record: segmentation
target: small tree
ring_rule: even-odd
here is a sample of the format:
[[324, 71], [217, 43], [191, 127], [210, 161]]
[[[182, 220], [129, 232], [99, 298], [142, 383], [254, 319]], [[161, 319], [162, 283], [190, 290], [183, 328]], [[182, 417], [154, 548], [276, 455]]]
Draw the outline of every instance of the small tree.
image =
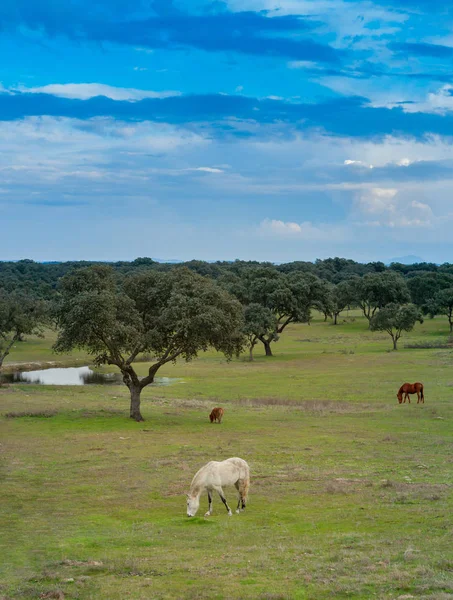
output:
[[433, 316], [437, 314], [446, 315], [449, 323], [450, 333], [453, 333], [453, 287], [451, 287], [440, 291], [436, 293], [433, 299], [426, 305], [426, 309], [428, 313]]
[[333, 319], [333, 324], [337, 326], [339, 314], [349, 306], [354, 303], [354, 280], [344, 280], [331, 288], [330, 292], [331, 300], [330, 298], [331, 311]]
[[355, 300], [362, 310], [365, 317], [366, 317], [369, 323], [378, 310], [391, 303], [402, 304], [410, 302], [410, 294], [406, 283], [402, 276], [395, 272], [389, 271], [380, 273], [371, 273], [367, 274], [361, 279], [356, 280], [355, 291]]
[[274, 267], [265, 267], [244, 268], [238, 276], [231, 273], [220, 281], [221, 285], [233, 293], [245, 307], [253, 303], [259, 304], [270, 311], [274, 318], [274, 329], [258, 335], [258, 339], [263, 343], [266, 356], [272, 356], [271, 343], [277, 341], [287, 326], [292, 323], [300, 322], [309, 323], [311, 316], [311, 308], [315, 306], [321, 295], [324, 288], [320, 279], [309, 273], [294, 272], [288, 275], [279, 273]]
[[404, 330], [408, 332], [412, 330], [417, 320], [422, 320], [418, 309], [414, 304], [399, 305], [395, 303], [390, 303], [373, 316], [370, 322], [370, 329], [373, 331], [386, 331], [391, 337], [393, 341], [393, 349], [397, 351], [397, 344]]
[[23, 292], [16, 292], [8, 293], [2, 290], [0, 292], [0, 371], [1, 371], [4, 360], [9, 354], [15, 343], [24, 339], [23, 336], [33, 334], [43, 336], [43, 327], [47, 320], [47, 314], [45, 302], [36, 299]]
[[[77, 348], [83, 348], [93, 355], [95, 363], [114, 365], [122, 372], [124, 384], [130, 389], [130, 417], [138, 421], [143, 420], [140, 410], [140, 399], [142, 390], [154, 381], [155, 375], [160, 367], [181, 357], [188, 361], [196, 357], [198, 353], [212, 347], [225, 354], [229, 358], [241, 351], [243, 344], [243, 317], [241, 304], [213, 282], [184, 268], [175, 269], [167, 273], [148, 271], [129, 276], [122, 280], [116, 281], [112, 268], [102, 266], [96, 266], [80, 270], [64, 278], [61, 283], [61, 296], [55, 311], [60, 332], [55, 347], [56, 351], [65, 352]], [[149, 367], [147, 376], [139, 378], [133, 365], [139, 354], [145, 352], [154, 356], [154, 363]]]
[[253, 351], [260, 338], [265, 336], [270, 337], [277, 335], [275, 332], [276, 328], [275, 317], [269, 309], [257, 303], [252, 303], [244, 308], [244, 332], [246, 337], [249, 350], [249, 357], [250, 361], [253, 361]]
[[314, 302], [313, 307], [324, 315], [324, 321], [326, 322], [328, 318], [333, 318], [333, 312], [335, 307], [334, 302], [334, 296], [333, 291], [336, 287], [334, 285], [324, 280], [320, 280], [317, 298]]

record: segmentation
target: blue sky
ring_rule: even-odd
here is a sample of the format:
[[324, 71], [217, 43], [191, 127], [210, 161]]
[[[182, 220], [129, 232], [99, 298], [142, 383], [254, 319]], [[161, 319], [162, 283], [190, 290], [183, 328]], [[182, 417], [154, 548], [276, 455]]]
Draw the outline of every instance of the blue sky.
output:
[[172, 259], [248, 259], [286, 261], [343, 256], [361, 261], [384, 260], [410, 254], [435, 262], [453, 261], [453, 148], [453, 6], [445, 0], [106, 0], [94, 2], [86, 0], [3, 0], [0, 6], [0, 142], [0, 216], [2, 223], [0, 259], [70, 260], [85, 259], [114, 260], [148, 256]]

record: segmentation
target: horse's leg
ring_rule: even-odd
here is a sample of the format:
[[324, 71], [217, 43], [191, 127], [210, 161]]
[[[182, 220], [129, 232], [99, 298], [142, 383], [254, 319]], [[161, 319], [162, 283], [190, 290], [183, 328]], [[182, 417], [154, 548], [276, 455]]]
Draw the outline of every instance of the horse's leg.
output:
[[230, 516], [233, 514], [232, 513], [231, 509], [227, 503], [223, 490], [221, 486], [219, 486], [215, 488], [218, 493], [228, 512], [228, 515]]
[[410, 402], [411, 404], [410, 397], [409, 393], [406, 393], [406, 398], [409, 404]]
[[209, 507], [208, 512], [205, 513], [205, 516], [211, 516], [212, 512], [212, 493], [209, 491], [207, 492], [208, 496]]
[[418, 390], [417, 393], [417, 404], [420, 403], [420, 394]]

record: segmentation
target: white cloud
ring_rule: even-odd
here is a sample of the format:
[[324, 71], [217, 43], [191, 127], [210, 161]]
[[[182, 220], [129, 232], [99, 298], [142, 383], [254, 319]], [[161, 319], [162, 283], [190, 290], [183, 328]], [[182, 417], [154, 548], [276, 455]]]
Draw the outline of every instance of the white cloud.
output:
[[[383, 226], [392, 228], [399, 227], [427, 227], [432, 225], [433, 219], [433, 213], [431, 208], [428, 204], [415, 200], [407, 201], [404, 197], [398, 194], [398, 190], [391, 188], [373, 188], [358, 197], [357, 206], [360, 215], [366, 219], [365, 223], [369, 225], [378, 226]], [[372, 218], [371, 222], [368, 218]]]
[[329, 225], [325, 224], [315, 225], [308, 221], [299, 223], [293, 222], [285, 222], [281, 220], [271, 219], [265, 219], [259, 224], [258, 233], [263, 236], [270, 237], [275, 237], [287, 239], [299, 239], [307, 241], [341, 241], [345, 239], [345, 228], [341, 225]]
[[[407, 113], [424, 113], [444, 115], [453, 111], [453, 85], [447, 84], [434, 91], [428, 93], [411, 83], [404, 85], [401, 83], [397, 85], [392, 85], [390, 90], [386, 84], [376, 88], [372, 82], [363, 81], [356, 84], [355, 80], [342, 78], [332, 78], [330, 87], [336, 91], [344, 93], [348, 92], [352, 93], [354, 86], [358, 85], [360, 94], [366, 96], [370, 99], [370, 104], [374, 107], [401, 108]], [[412, 98], [410, 103], [404, 103], [408, 98]]]
[[396, 189], [373, 188], [369, 192], [359, 197], [359, 205], [362, 212], [371, 214], [394, 213], [396, 209], [395, 197], [397, 193]]
[[212, 173], [221, 173], [225, 172], [221, 169], [212, 167], [198, 167], [194, 168], [190, 168], [185, 170], [194, 171], [198, 171]]
[[137, 101], [146, 98], [163, 98], [180, 95], [180, 92], [174, 91], [159, 91], [143, 90], [132, 88], [121, 88], [99, 83], [69, 83], [67, 84], [51, 84], [39, 87], [28, 88], [22, 87], [18, 88], [18, 91], [29, 93], [43, 93], [67, 98], [84, 100], [98, 96], [104, 96], [114, 100]]
[[292, 61], [288, 62], [288, 67], [291, 69], [317, 69], [322, 70], [323, 67], [321, 66], [317, 63], [311, 61], [303, 60], [299, 60], [295, 61]]
[[357, 160], [346, 159], [345, 161], [344, 159], [344, 165], [347, 166], [353, 165], [361, 167], [365, 167], [371, 169], [373, 169], [373, 165], [371, 164], [364, 163], [363, 161]]

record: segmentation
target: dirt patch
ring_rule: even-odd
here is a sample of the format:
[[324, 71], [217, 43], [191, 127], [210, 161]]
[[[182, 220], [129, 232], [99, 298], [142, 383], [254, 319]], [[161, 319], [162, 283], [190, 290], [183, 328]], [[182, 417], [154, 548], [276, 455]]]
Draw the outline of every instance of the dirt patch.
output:
[[94, 567], [102, 567], [103, 565], [104, 564], [100, 561], [81, 561], [68, 559], [64, 559], [60, 564], [62, 565], [69, 566], [78, 566], [87, 567], [85, 566]]

